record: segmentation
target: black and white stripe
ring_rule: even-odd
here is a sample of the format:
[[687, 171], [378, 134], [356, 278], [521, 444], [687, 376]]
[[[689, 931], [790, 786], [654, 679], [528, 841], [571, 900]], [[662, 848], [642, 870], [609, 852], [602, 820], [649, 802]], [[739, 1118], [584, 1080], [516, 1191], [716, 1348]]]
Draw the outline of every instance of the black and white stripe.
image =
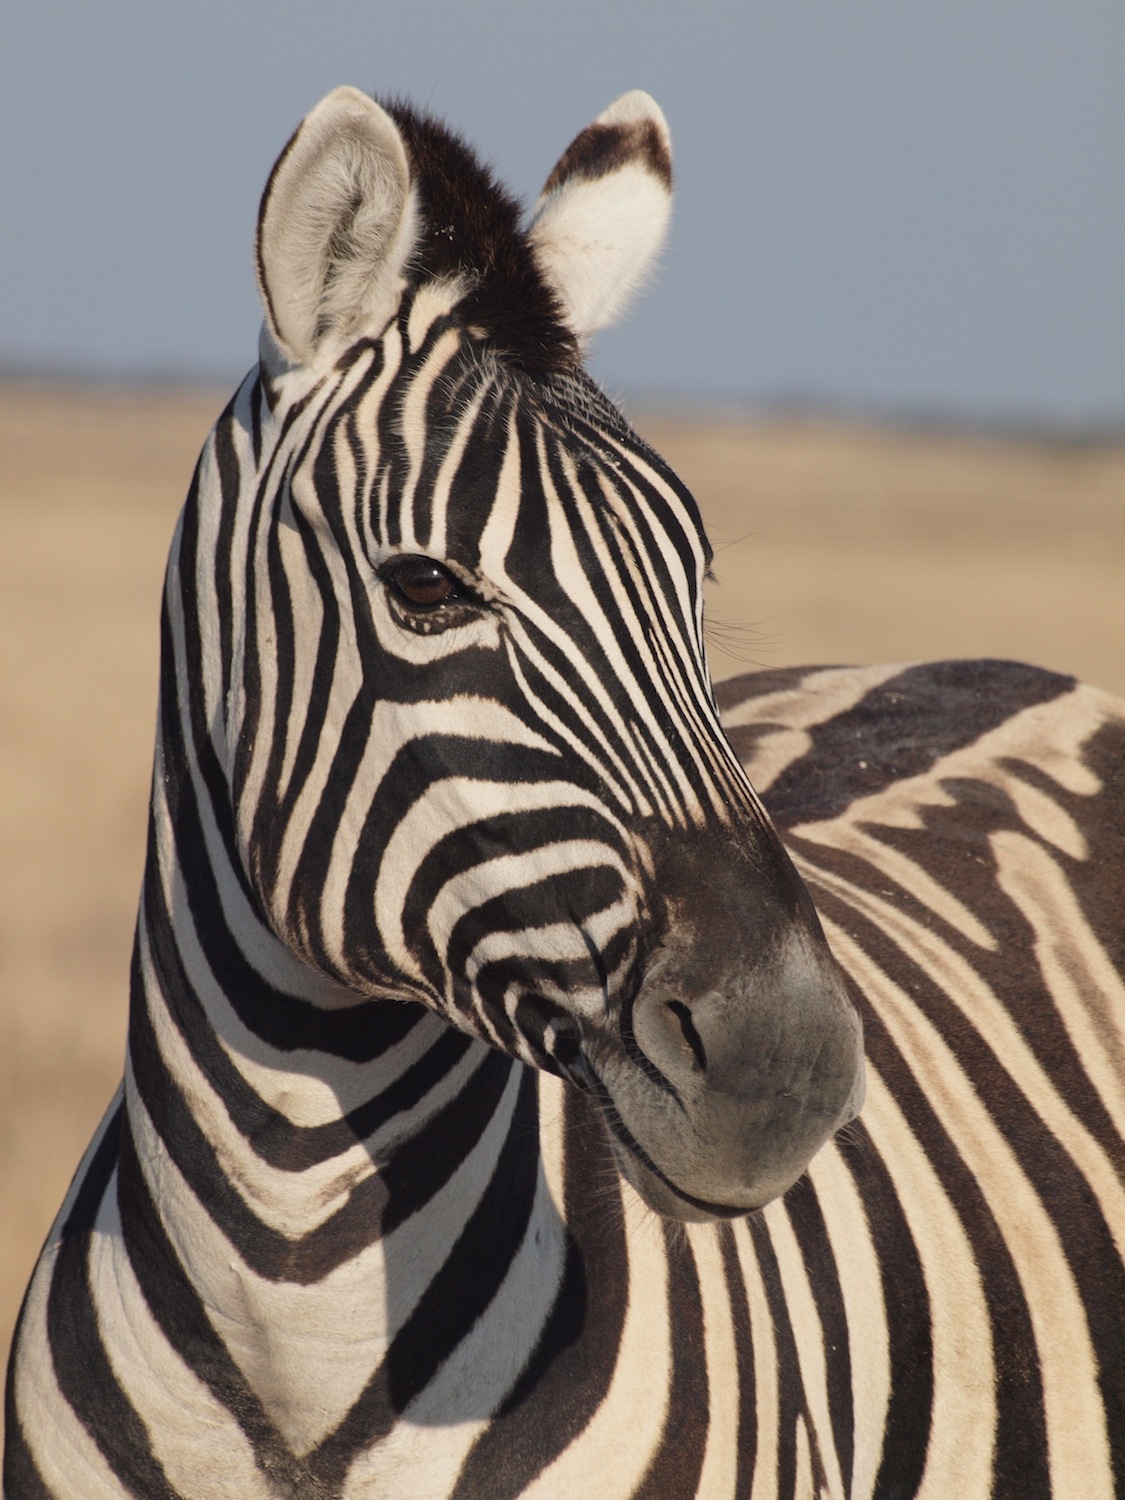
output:
[[834, 1450], [845, 1494], [1116, 1495], [1125, 1489], [1125, 934], [1120, 913], [1125, 877], [1125, 705], [1069, 679], [1009, 663], [969, 662], [917, 667], [759, 673], [719, 687], [725, 720], [811, 891], [864, 1015], [869, 1091], [861, 1120], [813, 1160], [808, 1181], [762, 1215], [775, 1250], [806, 1271], [814, 1302]]
[[[691, 497], [580, 370], [578, 344], [617, 312], [660, 243], [671, 176], [665, 124], [647, 95], [626, 95], [575, 141], [551, 176], [530, 230], [457, 139], [411, 112], [340, 89], [313, 112], [274, 168], [259, 227], [264, 357], [219, 421], [201, 459], [169, 561], [150, 839], [134, 959], [126, 1081], [78, 1173], [28, 1291], [9, 1376], [6, 1497], [504, 1497], [1111, 1496], [1125, 1488], [1123, 1117], [1125, 1113], [1125, 708], [1088, 688], [1009, 664], [762, 673], [720, 687], [724, 733], [704, 667], [700, 585], [708, 554]], [[844, 977], [738, 758], [758, 785], [820, 912]], [[857, 1014], [867, 1030], [868, 1103], [850, 1125], [864, 1089]]]

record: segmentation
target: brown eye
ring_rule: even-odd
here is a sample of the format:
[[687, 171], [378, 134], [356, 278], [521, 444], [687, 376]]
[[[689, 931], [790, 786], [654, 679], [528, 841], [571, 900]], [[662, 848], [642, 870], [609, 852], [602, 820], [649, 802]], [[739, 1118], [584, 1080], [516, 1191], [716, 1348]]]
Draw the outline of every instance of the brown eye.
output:
[[421, 609], [433, 609], [458, 598], [457, 582], [444, 567], [429, 559], [422, 557], [405, 557], [395, 560], [383, 570], [383, 576], [404, 602]]

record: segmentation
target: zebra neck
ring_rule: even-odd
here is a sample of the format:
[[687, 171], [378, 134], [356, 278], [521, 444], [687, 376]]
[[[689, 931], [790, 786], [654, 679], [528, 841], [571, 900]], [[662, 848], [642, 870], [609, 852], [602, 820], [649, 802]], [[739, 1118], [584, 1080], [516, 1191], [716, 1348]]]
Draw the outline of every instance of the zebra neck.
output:
[[[271, 985], [253, 965], [237, 991], [224, 987], [247, 953], [218, 918], [203, 920], [188, 902], [168, 901], [167, 881], [144, 894], [135, 954], [119, 1197], [126, 1242], [143, 1243], [161, 1281], [160, 1296], [195, 1312], [200, 1364], [223, 1370], [229, 1400], [256, 1399], [291, 1453], [309, 1454], [359, 1401], [373, 1430], [394, 1422], [420, 1396], [466, 1418], [486, 1416], [512, 1385], [551, 1309], [563, 1270], [564, 1233], [541, 1162], [537, 1075], [419, 1007], [380, 1000], [333, 1012]], [[511, 1301], [510, 1332], [477, 1351], [470, 1331], [497, 1294]]]

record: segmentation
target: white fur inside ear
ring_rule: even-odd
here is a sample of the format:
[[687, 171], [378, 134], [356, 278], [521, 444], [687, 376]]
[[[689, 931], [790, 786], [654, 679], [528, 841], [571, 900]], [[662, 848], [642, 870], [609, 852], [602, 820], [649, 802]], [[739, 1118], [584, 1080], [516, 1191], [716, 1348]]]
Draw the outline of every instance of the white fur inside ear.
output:
[[276, 164], [262, 199], [257, 235], [257, 271], [267, 324], [283, 354], [303, 365], [326, 353], [334, 354], [363, 333], [381, 331], [400, 296], [402, 271], [416, 241], [416, 213], [405, 149], [394, 121], [379, 105], [356, 89], [342, 87], [329, 94], [305, 119]]
[[634, 90], [615, 102], [574, 140], [552, 174], [536, 207], [529, 233], [539, 265], [562, 301], [568, 327], [582, 340], [616, 320], [651, 273], [667, 232], [671, 206], [671, 151], [669, 133], [661, 110], [647, 94]]

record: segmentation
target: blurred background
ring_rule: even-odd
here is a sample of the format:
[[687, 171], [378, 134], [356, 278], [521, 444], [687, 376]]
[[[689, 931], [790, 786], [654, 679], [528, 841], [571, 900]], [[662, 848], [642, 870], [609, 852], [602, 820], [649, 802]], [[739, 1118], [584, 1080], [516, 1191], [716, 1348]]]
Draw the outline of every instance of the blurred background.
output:
[[0, 1224], [0, 1341], [67, 1180], [120, 1072], [128, 957], [141, 860], [156, 681], [156, 630], [162, 560], [199, 444], [233, 384], [254, 359], [258, 318], [250, 255], [257, 200], [274, 157], [305, 111], [338, 82], [412, 97], [460, 128], [520, 196], [530, 201], [572, 135], [625, 88], [646, 87], [667, 112], [676, 149], [677, 208], [661, 274], [630, 318], [597, 343], [592, 370], [695, 489], [718, 552], [710, 644], [715, 675], [787, 664], [988, 655], [1029, 659], [1125, 694], [1125, 9], [1115, 0], [800, 1], [571, 0], [551, 8], [531, 1], [178, 0], [43, 0], [0, 10]]

